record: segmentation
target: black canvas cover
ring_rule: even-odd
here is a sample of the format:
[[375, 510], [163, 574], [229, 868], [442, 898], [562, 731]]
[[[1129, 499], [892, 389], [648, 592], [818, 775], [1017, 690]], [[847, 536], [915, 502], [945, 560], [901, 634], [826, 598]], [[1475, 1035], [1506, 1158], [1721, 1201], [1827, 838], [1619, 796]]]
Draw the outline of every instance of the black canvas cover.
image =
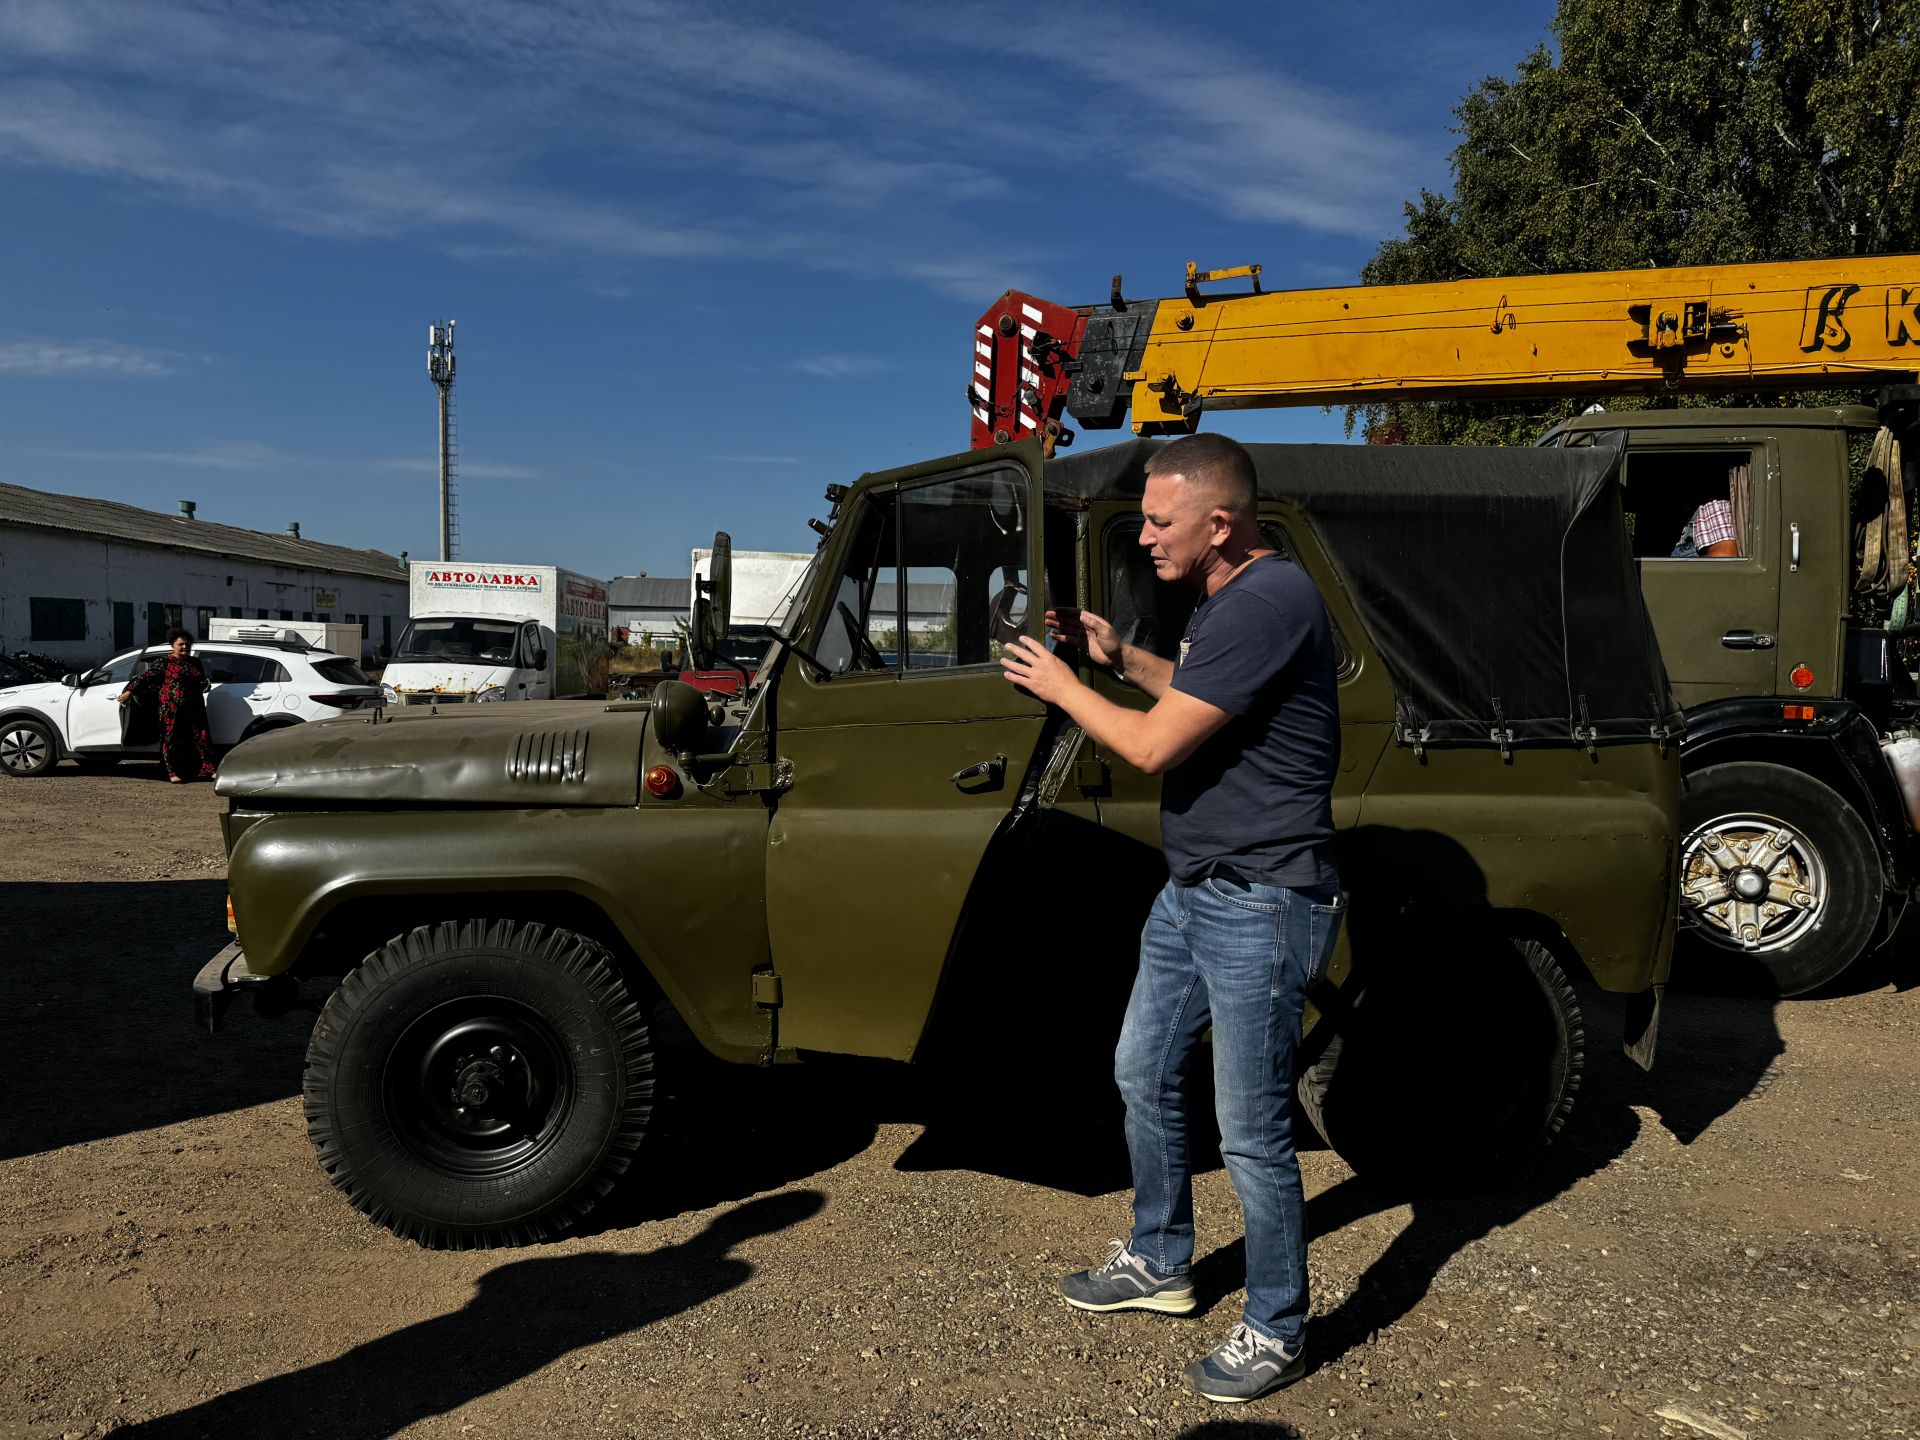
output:
[[[1631, 556], [1617, 475], [1624, 449], [1618, 444], [1555, 449], [1346, 445], [1251, 445], [1262, 496], [1297, 505], [1324, 546], [1394, 683], [1399, 740], [1416, 745], [1581, 746], [1677, 737], [1682, 727]], [[1045, 483], [1050, 494], [1090, 499], [1138, 499], [1144, 489], [1146, 460], [1164, 441], [1134, 441], [1048, 462]]]

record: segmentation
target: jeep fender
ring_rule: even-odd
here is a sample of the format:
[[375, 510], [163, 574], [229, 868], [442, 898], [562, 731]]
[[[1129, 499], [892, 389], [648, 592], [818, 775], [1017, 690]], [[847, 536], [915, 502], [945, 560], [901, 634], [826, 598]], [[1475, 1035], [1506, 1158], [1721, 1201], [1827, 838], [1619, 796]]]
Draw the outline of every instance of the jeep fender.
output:
[[236, 826], [229, 870], [236, 922], [250, 972], [266, 977], [290, 971], [331, 914], [367, 902], [403, 917], [396, 930], [438, 919], [435, 900], [453, 901], [465, 914], [486, 897], [551, 894], [571, 895], [606, 918], [613, 938], [624, 943], [703, 1046], [726, 1059], [752, 1061], [764, 1058], [770, 1036], [769, 1014], [754, 1003], [752, 973], [768, 964], [764, 903], [764, 809], [680, 809], [329, 811], [272, 813]]

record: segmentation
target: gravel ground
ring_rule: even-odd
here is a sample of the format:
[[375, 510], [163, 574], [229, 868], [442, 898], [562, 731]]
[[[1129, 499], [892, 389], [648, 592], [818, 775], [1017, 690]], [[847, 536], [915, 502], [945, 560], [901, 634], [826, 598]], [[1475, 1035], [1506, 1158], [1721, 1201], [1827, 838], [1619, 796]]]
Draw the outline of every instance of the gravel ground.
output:
[[1413, 1197], [1360, 1182], [1328, 1151], [1305, 1154], [1315, 1300], [1309, 1377], [1275, 1398], [1226, 1412], [1183, 1392], [1180, 1368], [1232, 1326], [1242, 1280], [1237, 1205], [1217, 1164], [1198, 1178], [1200, 1317], [1084, 1316], [1057, 1301], [1054, 1282], [1125, 1230], [1129, 1205], [1115, 1107], [1097, 1077], [1038, 1077], [1022, 1110], [992, 1110], [942, 1077], [867, 1070], [763, 1073], [681, 1068], [669, 1129], [649, 1140], [649, 1172], [579, 1236], [518, 1252], [426, 1253], [365, 1222], [329, 1188], [308, 1151], [296, 1092], [309, 1015], [266, 1020], [236, 1006], [231, 1030], [210, 1038], [191, 1029], [187, 980], [224, 939], [217, 801], [207, 786], [170, 787], [143, 766], [96, 778], [64, 767], [42, 781], [0, 783], [0, 1332], [0, 1436], [307, 1436], [1156, 1436], [1459, 1437], [1555, 1435], [1777, 1437], [1920, 1435], [1920, 1160], [1912, 1117], [1920, 1092], [1920, 973], [1903, 944], [1838, 997], [1781, 1004], [1728, 996], [1670, 996], [1654, 1076], [1611, 1056], [1618, 1003], [1589, 997], [1593, 1060], [1571, 1132], [1548, 1166], [1521, 1181]]

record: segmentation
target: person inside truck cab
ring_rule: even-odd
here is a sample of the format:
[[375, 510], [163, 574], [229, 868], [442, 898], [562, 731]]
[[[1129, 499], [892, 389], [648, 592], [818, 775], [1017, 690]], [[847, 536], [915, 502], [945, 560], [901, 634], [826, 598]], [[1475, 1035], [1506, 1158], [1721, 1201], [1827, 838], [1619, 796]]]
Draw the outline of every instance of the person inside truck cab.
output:
[[1731, 503], [1725, 499], [1711, 499], [1697, 507], [1681, 532], [1669, 558], [1738, 558], [1741, 552], [1736, 534]]

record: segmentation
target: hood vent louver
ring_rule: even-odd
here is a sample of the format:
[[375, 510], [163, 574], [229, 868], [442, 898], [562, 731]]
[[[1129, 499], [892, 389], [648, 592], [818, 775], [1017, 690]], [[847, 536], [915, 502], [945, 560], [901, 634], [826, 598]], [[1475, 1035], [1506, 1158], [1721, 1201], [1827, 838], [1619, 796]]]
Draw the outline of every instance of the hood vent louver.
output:
[[506, 766], [507, 777], [512, 781], [539, 783], [575, 783], [584, 781], [590, 732], [585, 730], [527, 732], [516, 736]]

